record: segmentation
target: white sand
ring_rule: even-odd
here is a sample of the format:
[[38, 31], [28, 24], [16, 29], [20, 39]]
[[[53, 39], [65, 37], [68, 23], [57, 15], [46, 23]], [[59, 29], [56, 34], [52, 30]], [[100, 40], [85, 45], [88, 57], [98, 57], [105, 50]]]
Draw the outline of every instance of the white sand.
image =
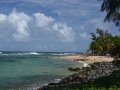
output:
[[88, 63], [88, 64], [96, 62], [100, 62], [105, 61], [109, 62], [114, 60], [114, 58], [107, 56], [92, 56], [78, 55], [72, 55], [68, 56], [60, 57], [67, 60], [79, 61], [82, 61]]

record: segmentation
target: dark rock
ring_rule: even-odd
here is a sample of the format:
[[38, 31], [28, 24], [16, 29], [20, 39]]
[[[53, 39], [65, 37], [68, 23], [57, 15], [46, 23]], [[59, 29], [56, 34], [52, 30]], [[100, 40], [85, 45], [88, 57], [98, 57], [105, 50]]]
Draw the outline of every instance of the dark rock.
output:
[[67, 69], [70, 71], [80, 71], [80, 68], [79, 67], [75, 68], [70, 67], [70, 68]]
[[114, 76], [114, 74], [112, 74], [113, 72], [114, 71], [119, 68], [117, 67], [120, 65], [120, 61], [116, 61], [118, 62], [102, 62], [98, 63], [98, 62], [91, 64], [90, 63], [90, 67], [83, 67], [82, 69], [78, 68], [67, 68], [71, 71], [79, 71], [79, 72], [64, 78], [59, 81], [61, 82], [55, 83], [51, 83], [44, 87], [43, 87], [40, 89], [38, 90], [62, 90], [63, 87], [66, 87], [71, 85], [75, 85], [79, 84], [79, 85], [83, 83], [87, 83], [89, 81], [93, 81], [98, 78], [111, 75]]
[[52, 85], [58, 85], [58, 83], [49, 83], [48, 86], [52, 86], [50, 85], [54, 86]]

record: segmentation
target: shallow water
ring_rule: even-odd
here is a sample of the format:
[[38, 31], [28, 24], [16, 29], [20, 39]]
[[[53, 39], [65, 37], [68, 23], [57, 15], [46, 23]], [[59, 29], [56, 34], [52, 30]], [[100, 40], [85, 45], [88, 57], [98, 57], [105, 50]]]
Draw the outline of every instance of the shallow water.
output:
[[67, 70], [68, 67], [72, 67], [77, 66], [82, 67], [82, 64], [77, 62], [69, 61], [60, 59], [58, 55], [40, 54], [32, 53], [34, 54], [19, 54], [21, 53], [13, 54], [7, 53], [6, 55], [5, 53], [0, 55], [0, 90], [9, 90], [7, 89], [18, 90], [20, 88], [24, 90], [25, 89], [31, 88], [43, 85], [47, 83], [52, 82], [56, 79], [64, 77], [71, 74], [73, 73]]

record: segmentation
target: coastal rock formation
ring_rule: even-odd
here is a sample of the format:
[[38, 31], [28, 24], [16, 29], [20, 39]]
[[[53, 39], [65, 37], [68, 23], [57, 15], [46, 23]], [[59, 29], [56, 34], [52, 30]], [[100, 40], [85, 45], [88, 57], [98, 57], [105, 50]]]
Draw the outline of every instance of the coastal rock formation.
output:
[[71, 67], [67, 69], [70, 71], [80, 71], [80, 68], [79, 67], [73, 68]]
[[51, 83], [46, 86], [43, 87], [37, 90], [62, 90], [63, 87], [72, 86], [70, 85], [75, 85], [79, 84], [78, 85], [89, 82], [89, 81], [93, 81], [98, 78], [104, 77], [105, 76], [114, 75], [113, 72], [114, 71], [120, 66], [120, 61], [116, 61], [118, 62], [102, 62], [98, 63], [98, 62], [91, 64], [90, 63], [90, 67], [84, 67], [79, 71], [80, 72], [69, 76], [62, 79], [61, 79], [59, 83]]

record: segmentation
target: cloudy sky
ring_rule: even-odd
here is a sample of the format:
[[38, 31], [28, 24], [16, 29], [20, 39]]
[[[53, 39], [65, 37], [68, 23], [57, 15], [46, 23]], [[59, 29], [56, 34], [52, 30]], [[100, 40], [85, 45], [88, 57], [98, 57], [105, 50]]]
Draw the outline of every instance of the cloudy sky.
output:
[[96, 28], [99, 28], [107, 30], [115, 35], [119, 33], [117, 29], [114, 24], [110, 23], [105, 23], [103, 22], [105, 15], [105, 13], [100, 12], [100, 7], [101, 3], [96, 0], [0, 0], [0, 50], [13, 50], [20, 51], [18, 50], [25, 51], [43, 51], [48, 52], [46, 51], [65, 52], [77, 52], [86, 51], [90, 42], [90, 38], [89, 33], [94, 32], [95, 32]]

